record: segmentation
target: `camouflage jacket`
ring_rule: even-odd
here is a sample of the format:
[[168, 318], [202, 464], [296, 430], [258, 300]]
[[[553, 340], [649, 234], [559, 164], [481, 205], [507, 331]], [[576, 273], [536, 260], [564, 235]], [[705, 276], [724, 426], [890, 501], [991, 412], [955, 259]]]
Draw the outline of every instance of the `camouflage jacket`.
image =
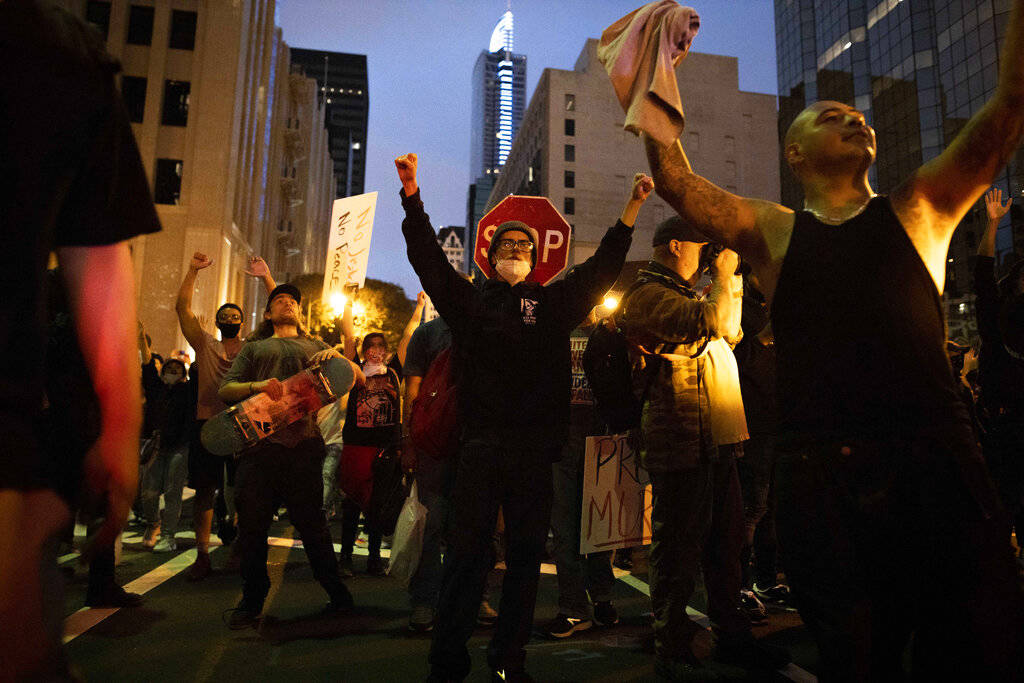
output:
[[711, 300], [703, 299], [672, 270], [653, 261], [638, 273], [638, 280], [646, 281], [635, 288], [623, 303], [617, 319], [629, 340], [650, 352], [658, 352], [657, 367], [648, 389], [637, 440], [643, 464], [650, 471], [671, 471], [693, 468], [716, 453], [711, 432], [708, 395], [705, 380], [705, 360], [702, 354], [709, 341], [717, 337], [717, 304]]

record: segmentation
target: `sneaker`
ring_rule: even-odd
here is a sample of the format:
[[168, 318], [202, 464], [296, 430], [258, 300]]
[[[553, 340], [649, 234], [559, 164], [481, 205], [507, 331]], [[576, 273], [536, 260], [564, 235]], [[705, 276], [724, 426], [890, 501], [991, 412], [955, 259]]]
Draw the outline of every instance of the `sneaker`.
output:
[[616, 551], [614, 559], [613, 566], [625, 571], [631, 571], [633, 567], [631, 552], [627, 550], [620, 552]]
[[577, 631], [587, 630], [593, 626], [592, 620], [572, 617], [559, 613], [553, 620], [546, 624], [543, 630], [544, 635], [551, 638], [567, 638]]
[[747, 616], [752, 624], [758, 625], [762, 625], [767, 622], [767, 608], [751, 590], [741, 589], [740, 594], [740, 607]]
[[789, 587], [784, 584], [778, 584], [773, 587], [762, 590], [755, 583], [754, 588], [754, 592], [763, 602], [767, 608], [782, 611], [796, 611], [796, 607], [793, 603], [791, 593]]
[[493, 627], [496, 623], [498, 618], [498, 614], [489, 604], [487, 600], [482, 600], [480, 606], [477, 619], [478, 625], [485, 627]]
[[85, 606], [96, 608], [130, 608], [140, 606], [144, 601], [142, 595], [126, 591], [122, 587], [114, 585], [99, 595], [87, 595], [85, 602]]
[[788, 652], [782, 648], [757, 641], [750, 633], [730, 635], [721, 635], [716, 645], [714, 656], [716, 660], [724, 663], [733, 664], [748, 669], [774, 671], [784, 667], [792, 661]]
[[387, 566], [382, 557], [369, 557], [367, 560], [366, 570], [368, 575], [376, 577], [382, 577], [386, 575], [387, 571]]
[[212, 567], [209, 554], [208, 552], [197, 551], [196, 559], [193, 563], [186, 571], [186, 581], [193, 582], [199, 581], [209, 576], [212, 571]]
[[228, 616], [226, 623], [229, 628], [233, 630], [239, 630], [258, 626], [261, 618], [262, 605], [256, 605], [249, 602], [243, 597], [236, 607], [225, 612]]
[[523, 669], [518, 669], [514, 670], [508, 669], [493, 669], [491, 679], [492, 683], [534, 683], [534, 679]]
[[354, 574], [352, 561], [352, 557], [349, 553], [348, 555], [341, 555], [338, 562], [339, 572], [342, 579], [352, 578]]
[[410, 631], [423, 633], [431, 631], [433, 629], [435, 618], [435, 613], [433, 608], [427, 605], [418, 605], [413, 607], [408, 626]]
[[616, 610], [610, 601], [594, 602], [593, 613], [593, 621], [600, 626], [611, 626], [619, 623], [619, 616]]
[[152, 549], [154, 553], [173, 552], [177, 550], [177, 546], [176, 541], [173, 535], [161, 535], [160, 540], [154, 545]]
[[338, 612], [345, 612], [351, 610], [354, 606], [354, 599], [348, 588], [340, 582], [337, 587], [332, 591], [331, 598], [328, 609]]

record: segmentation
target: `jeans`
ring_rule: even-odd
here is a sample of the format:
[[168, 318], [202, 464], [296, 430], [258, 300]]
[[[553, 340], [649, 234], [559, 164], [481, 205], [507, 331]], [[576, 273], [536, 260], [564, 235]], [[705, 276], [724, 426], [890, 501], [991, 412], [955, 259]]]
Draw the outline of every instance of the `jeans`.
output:
[[[582, 495], [582, 470], [584, 459], [585, 440], [571, 437], [564, 450], [562, 459], [553, 465], [553, 500], [551, 516], [551, 528], [553, 535], [553, 558], [556, 566], [559, 591], [558, 612], [574, 618], [589, 619], [592, 615], [591, 599], [595, 602], [610, 601], [615, 579], [611, 565], [612, 551], [598, 552], [583, 557], [579, 553]], [[587, 597], [589, 590], [591, 601]]]
[[737, 460], [737, 466], [744, 506], [744, 543], [741, 556], [742, 583], [744, 588], [751, 588], [755, 582], [761, 588], [770, 588], [776, 585], [777, 573], [777, 549], [775, 525], [775, 513], [776, 501], [774, 481], [775, 455], [771, 437], [753, 436], [744, 446], [744, 457]]
[[236, 502], [238, 513], [238, 544], [241, 560], [241, 573], [243, 581], [243, 597], [255, 611], [260, 611], [271, 584], [267, 570], [267, 536], [274, 514], [282, 502], [288, 509], [290, 520], [299, 533], [314, 576], [332, 599], [344, 592], [330, 534], [322, 508], [322, 467], [324, 448], [323, 441], [318, 438], [304, 441], [293, 448], [270, 442], [240, 457], [236, 473]]
[[[174, 448], [164, 448], [154, 457], [145, 474], [142, 497], [144, 515], [148, 523], [155, 525], [159, 522], [162, 536], [171, 538], [176, 532], [182, 506], [182, 495], [187, 475], [187, 458], [188, 444], [186, 443]], [[159, 498], [162, 493], [165, 503], [162, 519], [159, 510]]]
[[343, 444], [338, 443], [326, 445], [326, 453], [322, 469], [323, 491], [323, 508], [325, 512], [330, 510], [338, 496], [337, 472], [343, 448]]
[[911, 642], [911, 675], [914, 680], [1021, 681], [1024, 605], [1009, 541], [1008, 525], [984, 466], [972, 445], [934, 439], [836, 443], [786, 448], [777, 464], [779, 542], [786, 574], [802, 618], [817, 642], [821, 660], [820, 681], [902, 680], [903, 654]]
[[437, 607], [442, 578], [441, 547], [450, 507], [451, 481], [455, 466], [455, 457], [439, 460], [426, 456], [420, 456], [417, 463], [416, 480], [418, 498], [427, 511], [424, 529], [422, 550], [418, 567], [409, 584], [410, 605]]
[[711, 463], [703, 462], [693, 469], [651, 472], [653, 501], [652, 520], [652, 542], [649, 556], [651, 597], [655, 620], [656, 650], [660, 656], [670, 659], [686, 657], [695, 633], [702, 629], [686, 614], [686, 607], [694, 592], [697, 573], [702, 568], [708, 596], [709, 617], [725, 635], [740, 636], [749, 632], [750, 622], [739, 606], [741, 579], [739, 558], [742, 545], [743, 514], [735, 458], [723, 456]]
[[503, 510], [507, 542], [506, 567], [498, 620], [488, 651], [488, 663], [492, 668], [513, 671], [521, 670], [525, 662], [525, 647], [532, 629], [540, 567], [550, 520], [552, 493], [551, 463], [557, 454], [556, 449], [529, 449], [474, 440], [461, 445], [452, 495], [451, 531], [444, 560], [439, 606], [429, 659], [432, 671], [436, 676], [462, 680], [471, 670], [471, 660], [466, 644], [473, 631], [493, 555], [489, 552], [499, 507]]

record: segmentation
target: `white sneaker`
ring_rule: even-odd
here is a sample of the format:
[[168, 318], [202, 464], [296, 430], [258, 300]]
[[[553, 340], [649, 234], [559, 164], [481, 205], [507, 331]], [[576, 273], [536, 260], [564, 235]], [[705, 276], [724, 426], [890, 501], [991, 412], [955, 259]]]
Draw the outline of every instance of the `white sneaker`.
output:
[[160, 538], [153, 548], [153, 552], [157, 553], [168, 552], [172, 552], [177, 550], [176, 539], [172, 536], [163, 535]]

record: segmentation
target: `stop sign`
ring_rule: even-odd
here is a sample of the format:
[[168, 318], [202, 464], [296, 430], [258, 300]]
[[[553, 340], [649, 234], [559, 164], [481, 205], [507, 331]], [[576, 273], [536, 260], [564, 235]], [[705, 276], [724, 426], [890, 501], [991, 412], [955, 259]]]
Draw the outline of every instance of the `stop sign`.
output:
[[499, 203], [478, 222], [473, 261], [489, 279], [495, 276], [486, 256], [495, 229], [504, 222], [514, 220], [523, 222], [536, 232], [537, 246], [537, 259], [536, 266], [527, 279], [544, 285], [552, 280], [565, 269], [568, 260], [571, 229], [569, 225], [548, 199], [544, 197], [510, 195]]

